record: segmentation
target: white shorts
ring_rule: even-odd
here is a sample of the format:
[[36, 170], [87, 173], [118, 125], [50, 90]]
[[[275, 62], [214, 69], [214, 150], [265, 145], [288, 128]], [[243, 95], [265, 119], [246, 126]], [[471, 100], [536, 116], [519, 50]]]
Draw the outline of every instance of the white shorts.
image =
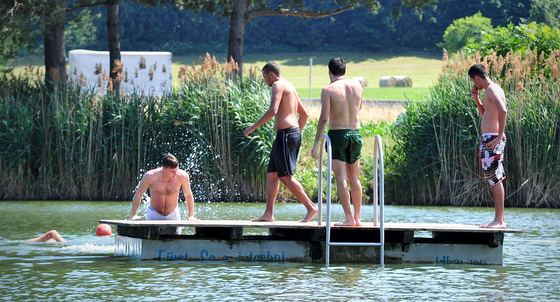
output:
[[[158, 213], [149, 205], [149, 206], [146, 213], [146, 220], [181, 220], [180, 216], [179, 207], [178, 207], [170, 214], [166, 216], [162, 215]], [[177, 227], [176, 232], [175, 234], [180, 235], [181, 233], [181, 227]]]

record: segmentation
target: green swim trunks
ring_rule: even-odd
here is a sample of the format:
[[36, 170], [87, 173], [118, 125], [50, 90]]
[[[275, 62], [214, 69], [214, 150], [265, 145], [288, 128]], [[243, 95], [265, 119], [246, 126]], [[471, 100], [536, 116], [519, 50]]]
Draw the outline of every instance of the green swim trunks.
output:
[[363, 140], [359, 129], [354, 129], [352, 130], [329, 130], [328, 134], [331, 141], [332, 151], [332, 160], [336, 159], [351, 164], [355, 163], [359, 159], [361, 158], [361, 151], [363, 143]]

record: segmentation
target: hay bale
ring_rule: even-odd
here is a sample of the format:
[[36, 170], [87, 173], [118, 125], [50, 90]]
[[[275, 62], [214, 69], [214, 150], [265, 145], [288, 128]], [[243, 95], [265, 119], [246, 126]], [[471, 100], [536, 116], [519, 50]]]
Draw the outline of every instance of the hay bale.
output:
[[367, 80], [363, 77], [356, 77], [352, 79], [354, 80], [358, 80], [356, 81], [360, 82], [361, 86], [364, 88], [368, 87], [368, 85], [369, 85]]
[[397, 83], [397, 80], [392, 76], [383, 76], [380, 81], [379, 84], [380, 87], [395, 87]]
[[397, 80], [396, 87], [412, 87], [412, 81], [409, 77], [405, 76], [395, 76], [393, 77]]

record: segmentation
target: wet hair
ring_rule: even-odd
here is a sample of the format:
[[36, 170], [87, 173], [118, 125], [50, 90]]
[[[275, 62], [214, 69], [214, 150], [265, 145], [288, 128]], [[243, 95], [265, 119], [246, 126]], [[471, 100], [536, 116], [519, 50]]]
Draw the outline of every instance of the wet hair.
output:
[[278, 77], [280, 74], [280, 67], [274, 62], [269, 62], [262, 68], [262, 72], [268, 75], [271, 72], [275, 73]]
[[481, 64], [477, 63], [470, 67], [470, 68], [468, 72], [469, 77], [474, 79], [474, 76], [479, 76], [480, 78], [484, 78], [488, 77], [488, 73], [485, 67]]
[[171, 154], [168, 154], [164, 156], [162, 160], [162, 166], [166, 168], [176, 168], [178, 165], [178, 161], [176, 157]]
[[346, 66], [345, 62], [342, 58], [338, 57], [334, 57], [336, 58], [331, 59], [328, 65], [329, 69], [333, 76], [341, 76], [345, 74], [346, 70]]

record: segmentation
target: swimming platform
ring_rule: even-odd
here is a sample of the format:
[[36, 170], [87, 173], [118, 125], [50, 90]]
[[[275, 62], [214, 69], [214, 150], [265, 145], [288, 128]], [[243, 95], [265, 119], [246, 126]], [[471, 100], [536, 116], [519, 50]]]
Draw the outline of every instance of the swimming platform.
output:
[[[242, 220], [156, 221], [100, 220], [99, 222], [118, 226], [115, 241], [116, 254], [143, 260], [178, 261], [221, 261], [325, 263], [326, 237], [326, 227], [324, 221], [321, 226], [315, 221], [305, 223], [294, 221], [254, 222]], [[505, 234], [521, 234], [523, 230], [511, 229], [486, 229], [474, 225], [435, 223], [395, 223], [385, 222], [384, 231], [385, 242], [384, 253], [384, 262], [390, 264], [458, 264], [503, 265], [503, 247]], [[331, 246], [330, 251], [330, 263], [380, 263], [380, 247], [364, 246]], [[371, 222], [366, 222], [361, 226], [335, 226], [331, 224], [331, 242], [380, 242], [380, 228]], [[175, 235], [176, 227], [194, 228], [191, 235]], [[266, 233], [258, 229], [269, 229]]]

